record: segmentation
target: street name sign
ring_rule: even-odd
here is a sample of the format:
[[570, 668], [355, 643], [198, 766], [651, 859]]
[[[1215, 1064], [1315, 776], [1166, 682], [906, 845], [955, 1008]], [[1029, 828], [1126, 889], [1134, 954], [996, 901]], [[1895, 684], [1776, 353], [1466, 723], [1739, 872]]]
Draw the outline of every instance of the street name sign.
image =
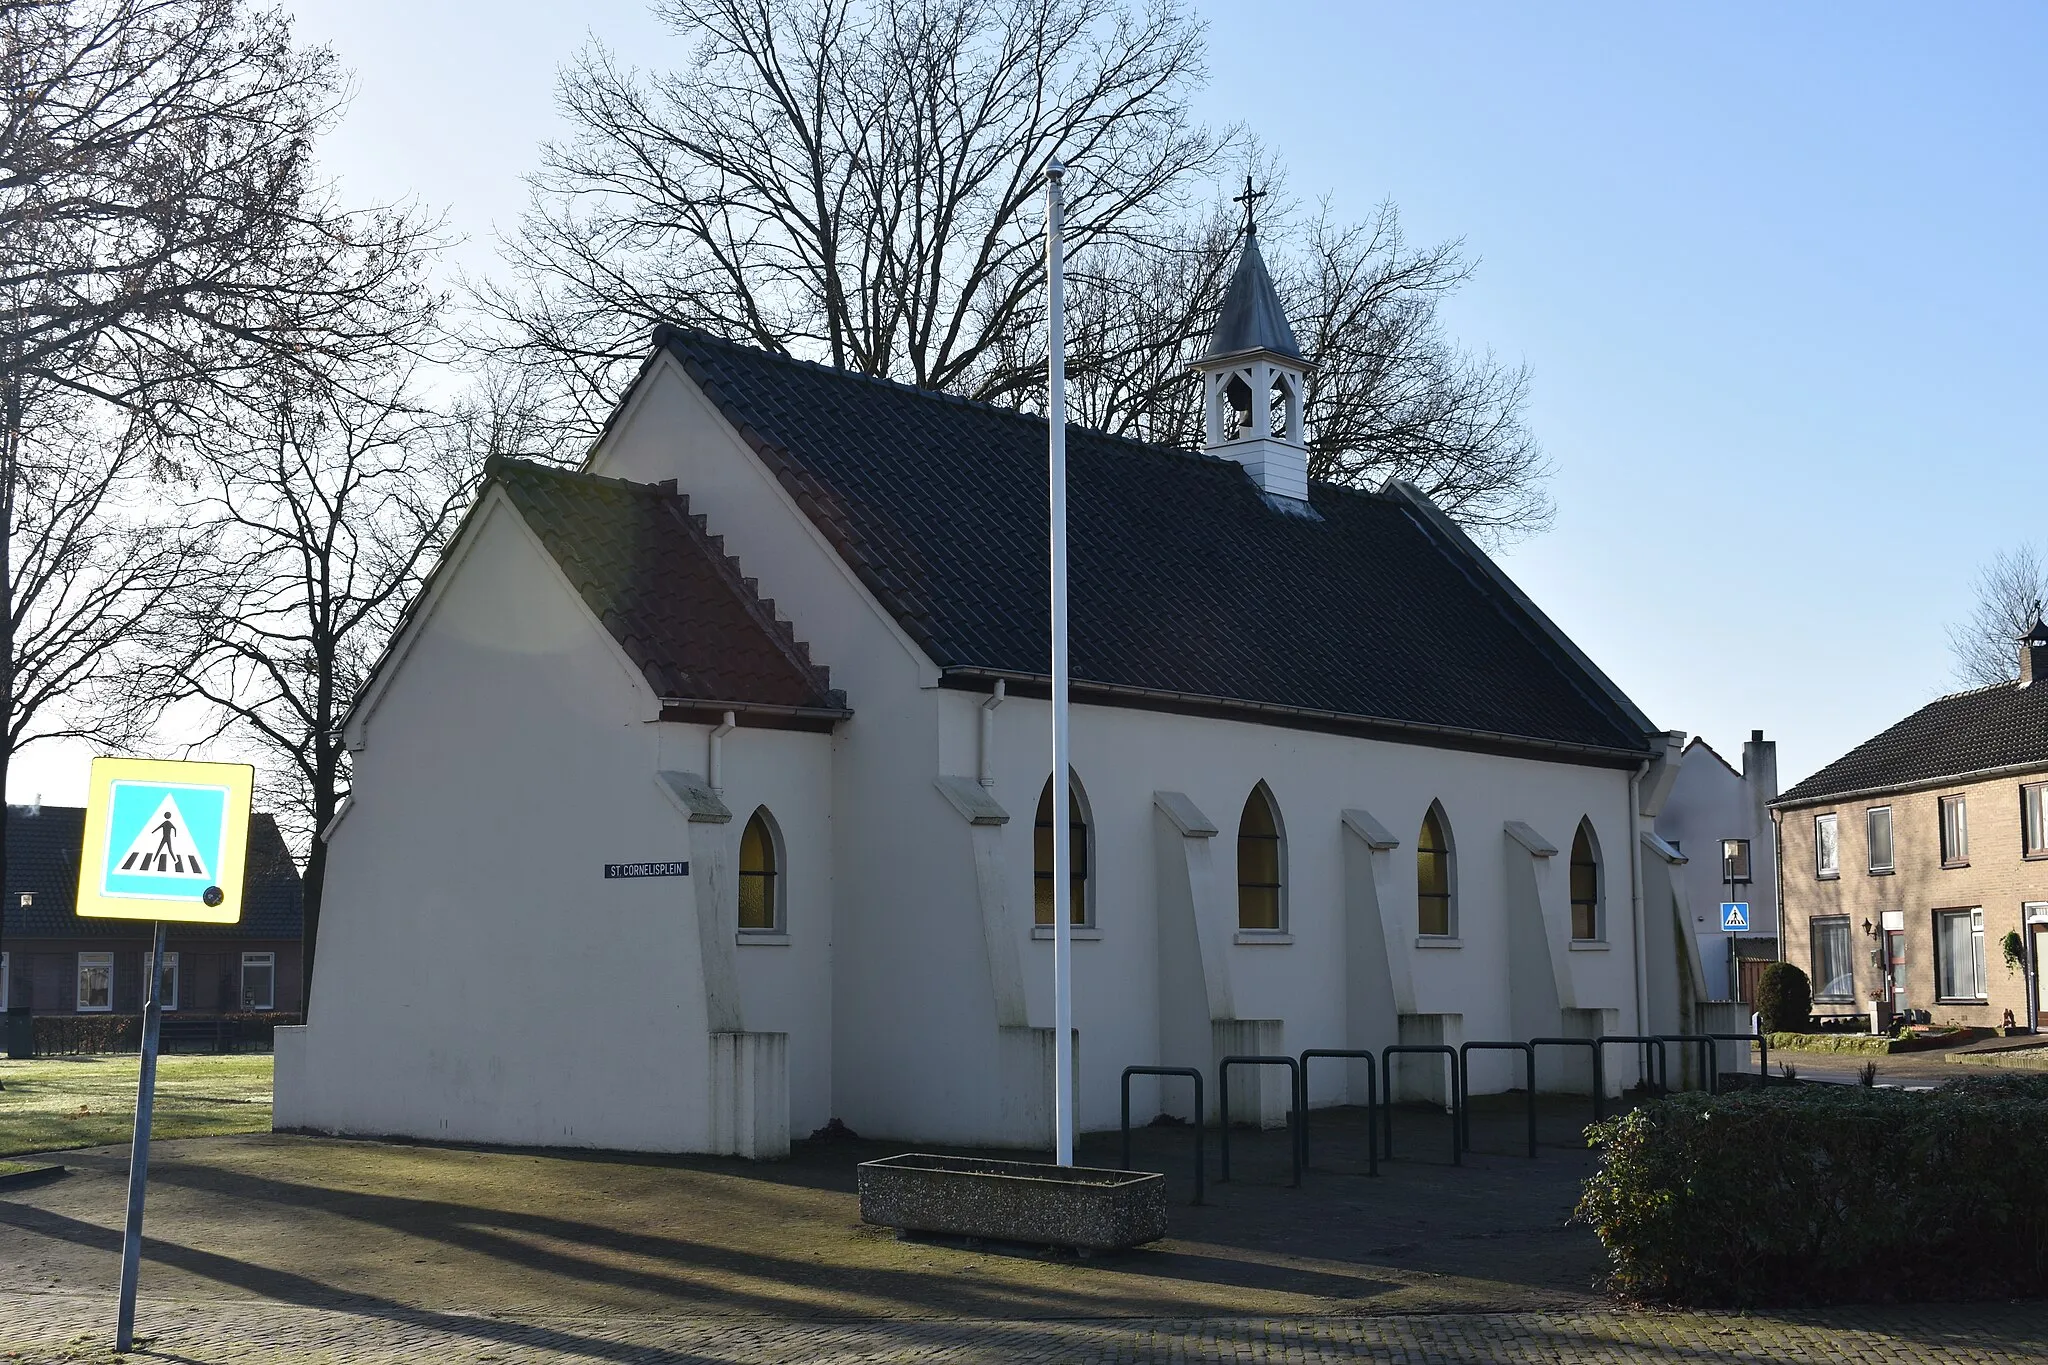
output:
[[1721, 906], [1721, 928], [1724, 933], [1746, 933], [1750, 927], [1750, 905], [1746, 902], [1723, 902]]
[[685, 861], [670, 861], [666, 862], [618, 863], [604, 865], [604, 879], [627, 879], [649, 877], [676, 877], [689, 875], [689, 863]]
[[77, 914], [82, 917], [235, 924], [240, 918], [254, 769], [246, 765], [143, 759], [97, 758], [93, 759], [79, 871]]

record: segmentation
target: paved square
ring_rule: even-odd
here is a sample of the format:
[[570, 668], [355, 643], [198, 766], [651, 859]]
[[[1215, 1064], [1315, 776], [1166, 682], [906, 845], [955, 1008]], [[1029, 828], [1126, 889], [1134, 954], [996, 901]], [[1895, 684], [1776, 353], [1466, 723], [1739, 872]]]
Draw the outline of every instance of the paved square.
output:
[[[2048, 1306], [1999, 1304], [1750, 1317], [1617, 1311], [1594, 1291], [1602, 1256], [1590, 1233], [1564, 1224], [1591, 1154], [1558, 1145], [1532, 1161], [1513, 1151], [1512, 1115], [1481, 1116], [1478, 1151], [1451, 1167], [1440, 1115], [1403, 1115], [1398, 1160], [1377, 1180], [1350, 1173], [1362, 1154], [1355, 1116], [1318, 1114], [1317, 1166], [1299, 1190], [1286, 1188], [1285, 1146], [1275, 1134], [1234, 1141], [1234, 1179], [1199, 1209], [1186, 1207], [1189, 1136], [1184, 1129], [1141, 1132], [1138, 1164], [1171, 1173], [1173, 1236], [1155, 1247], [1094, 1259], [907, 1240], [860, 1224], [852, 1191], [855, 1162], [899, 1148], [881, 1143], [806, 1144], [789, 1163], [489, 1151], [267, 1135], [164, 1143], [155, 1152], [139, 1326], [147, 1356], [195, 1362], [469, 1360], [727, 1361], [1618, 1360], [2010, 1361], [2048, 1359]], [[0, 1198], [0, 1360], [104, 1360], [111, 1341], [124, 1149], [66, 1154], [72, 1177]], [[1581, 1117], [1566, 1107], [1545, 1116], [1546, 1136], [1564, 1142]], [[1081, 1159], [1113, 1165], [1115, 1140], [1089, 1139]]]

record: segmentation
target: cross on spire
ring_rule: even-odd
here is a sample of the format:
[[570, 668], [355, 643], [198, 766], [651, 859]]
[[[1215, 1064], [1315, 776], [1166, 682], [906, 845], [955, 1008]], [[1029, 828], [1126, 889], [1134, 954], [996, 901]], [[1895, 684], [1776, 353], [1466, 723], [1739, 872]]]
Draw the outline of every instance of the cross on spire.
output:
[[1248, 171], [1245, 178], [1245, 189], [1241, 195], [1233, 197], [1232, 202], [1243, 204], [1245, 213], [1245, 235], [1250, 236], [1255, 235], [1254, 209], [1257, 200], [1266, 197], [1271, 192], [1264, 190], [1254, 190], [1252, 176]]

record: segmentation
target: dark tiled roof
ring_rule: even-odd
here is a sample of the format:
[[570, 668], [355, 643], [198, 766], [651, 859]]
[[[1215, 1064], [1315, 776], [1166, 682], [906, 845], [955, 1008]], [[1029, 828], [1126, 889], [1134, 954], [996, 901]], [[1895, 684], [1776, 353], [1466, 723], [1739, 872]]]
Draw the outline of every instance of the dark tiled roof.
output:
[[[1080, 682], [1642, 754], [1648, 742], [1623, 700], [1557, 641], [1461, 536], [1441, 528], [1404, 496], [1315, 486], [1310, 516], [1271, 507], [1236, 462], [1069, 427], [1070, 674]], [[1049, 662], [1046, 427], [1044, 420], [797, 361], [677, 328], [656, 332], [903, 628], [939, 666], [1044, 678]]]
[[1205, 357], [1214, 358], [1263, 349], [1298, 360], [1302, 358], [1293, 330], [1263, 261], [1255, 233], [1248, 233], [1235, 271], [1227, 290]]
[[[7, 809], [7, 869], [4, 900], [5, 940], [48, 938], [133, 938], [148, 928], [133, 921], [79, 918], [74, 912], [85, 811], [81, 808], [44, 805], [39, 808], [14, 806]], [[258, 812], [251, 817], [244, 885], [244, 907], [241, 922], [234, 925], [181, 924], [176, 931], [180, 937], [297, 940], [302, 933], [301, 877], [272, 816]], [[22, 907], [21, 893], [33, 893], [34, 905]]]
[[1938, 698], [1784, 792], [1773, 805], [1795, 805], [1854, 792], [1916, 785], [1971, 773], [2029, 765], [2048, 766], [2048, 680], [2025, 688], [2010, 682]]
[[740, 569], [672, 485], [642, 485], [513, 460], [496, 460], [490, 471], [593, 611], [661, 697], [817, 710], [843, 708], [844, 698], [830, 690], [828, 670], [811, 663], [808, 651]]

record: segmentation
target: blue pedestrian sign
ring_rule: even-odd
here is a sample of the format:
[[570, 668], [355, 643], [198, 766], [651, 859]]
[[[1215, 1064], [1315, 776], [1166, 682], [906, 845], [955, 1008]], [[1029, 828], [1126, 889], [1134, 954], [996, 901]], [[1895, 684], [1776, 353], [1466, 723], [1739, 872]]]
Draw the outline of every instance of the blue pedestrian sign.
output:
[[81, 860], [77, 912], [80, 916], [230, 923], [239, 922], [253, 770], [245, 765], [121, 759], [94, 759]]
[[1750, 905], [1746, 902], [1723, 902], [1721, 906], [1721, 928], [1724, 933], [1741, 933], [1748, 932], [1750, 925]]

